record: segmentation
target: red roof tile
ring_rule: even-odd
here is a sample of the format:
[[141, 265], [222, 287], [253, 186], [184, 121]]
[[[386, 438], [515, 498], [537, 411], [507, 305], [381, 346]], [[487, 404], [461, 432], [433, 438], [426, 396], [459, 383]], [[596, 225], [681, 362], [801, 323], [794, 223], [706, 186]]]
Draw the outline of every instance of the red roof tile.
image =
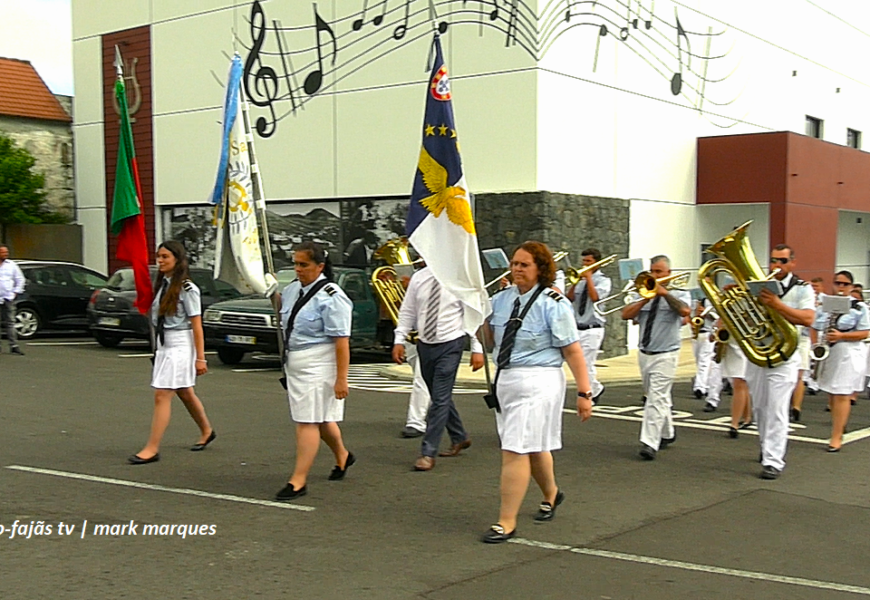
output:
[[38, 74], [29, 61], [5, 58], [0, 57], [0, 115], [42, 119], [47, 120], [71, 122], [72, 120]]

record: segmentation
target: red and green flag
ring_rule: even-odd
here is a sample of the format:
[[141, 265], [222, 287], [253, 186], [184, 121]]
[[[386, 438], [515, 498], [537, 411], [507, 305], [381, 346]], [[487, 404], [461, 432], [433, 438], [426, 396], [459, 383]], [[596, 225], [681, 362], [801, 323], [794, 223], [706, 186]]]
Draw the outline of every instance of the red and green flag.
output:
[[135, 305], [141, 314], [146, 314], [150, 308], [153, 294], [149, 268], [149, 255], [142, 204], [142, 193], [135, 153], [124, 83], [119, 77], [115, 85], [115, 93], [121, 116], [120, 131], [111, 220], [111, 232], [118, 236], [116, 258], [129, 262], [133, 269], [137, 294]]

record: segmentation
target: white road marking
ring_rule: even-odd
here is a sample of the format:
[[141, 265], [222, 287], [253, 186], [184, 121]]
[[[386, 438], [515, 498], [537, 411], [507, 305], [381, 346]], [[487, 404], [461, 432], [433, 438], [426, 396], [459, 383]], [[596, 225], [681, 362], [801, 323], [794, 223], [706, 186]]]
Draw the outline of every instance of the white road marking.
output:
[[220, 500], [308, 512], [315, 511], [315, 507], [256, 499], [224, 494], [220, 494], [190, 489], [169, 487], [132, 481], [100, 477], [91, 475], [16, 465], [8, 465], [7, 469], [32, 473], [56, 476], [68, 478], [115, 485], [201, 497]]
[[80, 341], [58, 342], [25, 342], [26, 346], [69, 346], [92, 345], [97, 345], [97, 343], [94, 339], [90, 341]]
[[[623, 414], [627, 412], [642, 412], [643, 406], [620, 407], [594, 406], [592, 416], [596, 417], [641, 423], [642, 417], [630, 414]], [[728, 424], [717, 422], [728, 417], [719, 417], [710, 421], [691, 418], [677, 417], [673, 422], [675, 426], [721, 432], [728, 432]], [[788, 436], [789, 440], [806, 442], [828, 446], [829, 438], [815, 438], [791, 432]], [[870, 427], [848, 433], [843, 438], [843, 445], [870, 437]], [[759, 435], [756, 427], [752, 426], [748, 428], [739, 430], [741, 435]], [[790, 423], [790, 430], [804, 430], [807, 426], [797, 423]], [[578, 411], [564, 407], [563, 412], [569, 414], [576, 415]], [[618, 413], [604, 412], [609, 410], [619, 411]], [[689, 416], [692, 413], [683, 413], [678, 412]]]
[[727, 568], [658, 558], [589, 548], [574, 547], [518, 538], [508, 540], [512, 543], [551, 550], [567, 551], [578, 554], [650, 565], [750, 579], [820, 589], [851, 593], [870, 596], [870, 588], [838, 583], [800, 578], [767, 573]]

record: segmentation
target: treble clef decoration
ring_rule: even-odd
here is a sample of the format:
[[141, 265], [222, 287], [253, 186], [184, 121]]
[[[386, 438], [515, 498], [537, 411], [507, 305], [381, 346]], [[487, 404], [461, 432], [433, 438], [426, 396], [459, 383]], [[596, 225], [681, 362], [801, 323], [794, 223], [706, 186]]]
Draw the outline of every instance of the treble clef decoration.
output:
[[273, 68], [267, 65], [263, 64], [259, 54], [262, 48], [266, 36], [265, 16], [259, 0], [255, 0], [252, 5], [250, 21], [253, 44], [245, 62], [243, 76], [246, 95], [251, 103], [256, 106], [268, 108], [271, 115], [271, 121], [263, 116], [257, 118], [255, 126], [256, 130], [261, 137], [269, 137], [276, 131], [276, 116], [274, 104], [278, 96], [279, 88], [278, 76]]

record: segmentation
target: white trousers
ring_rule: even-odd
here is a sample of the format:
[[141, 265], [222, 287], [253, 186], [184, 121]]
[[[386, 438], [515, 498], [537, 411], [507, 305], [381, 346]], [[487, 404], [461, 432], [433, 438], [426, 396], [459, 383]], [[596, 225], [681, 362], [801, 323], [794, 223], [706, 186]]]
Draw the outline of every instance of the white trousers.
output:
[[699, 390], [703, 393], [707, 394], [709, 390], [711, 378], [711, 366], [716, 364], [713, 360], [715, 343], [710, 341], [707, 333], [701, 332], [696, 339], [692, 340], [693, 353], [696, 365], [696, 373], [693, 385], [693, 390]]
[[672, 399], [671, 392], [679, 357], [679, 350], [660, 354], [649, 355], [639, 352], [638, 357], [643, 383], [643, 388], [646, 392], [647, 400], [644, 407], [643, 418], [640, 435], [640, 442], [658, 451], [662, 438], [674, 438], [674, 430], [672, 412]]
[[791, 397], [796, 385], [801, 356], [796, 352], [787, 362], [774, 368], [760, 367], [750, 362], [747, 366], [746, 377], [753, 404], [754, 418], [758, 428], [762, 457], [762, 465], [771, 466], [780, 470], [784, 469], [789, 425], [789, 413]]
[[428, 389], [422, 375], [420, 364], [415, 344], [405, 343], [406, 357], [407, 362], [412, 368], [414, 373], [412, 390], [410, 396], [406, 422], [406, 426], [422, 432], [426, 432], [426, 417], [430, 402], [430, 397]]
[[597, 379], [597, 371], [595, 363], [603, 341], [605, 332], [604, 327], [578, 331], [579, 342], [583, 352], [592, 393], [594, 397], [599, 395], [604, 387]]

